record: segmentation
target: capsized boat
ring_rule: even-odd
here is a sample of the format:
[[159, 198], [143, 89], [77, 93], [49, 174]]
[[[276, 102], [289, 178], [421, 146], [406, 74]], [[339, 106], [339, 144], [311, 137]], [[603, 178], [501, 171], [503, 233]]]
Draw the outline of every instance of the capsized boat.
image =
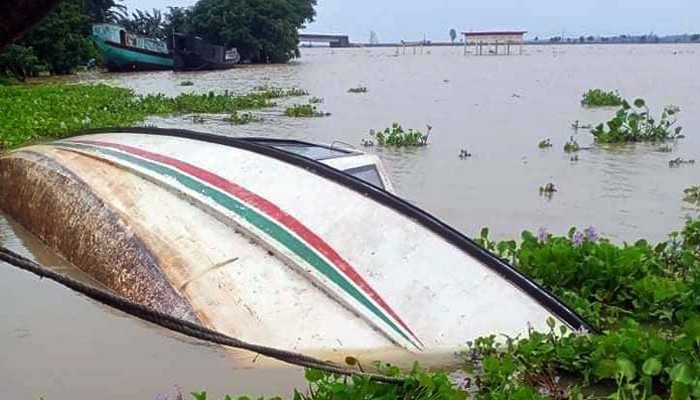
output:
[[583, 319], [554, 296], [438, 219], [396, 196], [377, 157], [341, 147], [282, 140], [232, 138], [179, 130], [135, 128], [102, 130], [86, 135], [15, 150], [0, 156], [0, 208], [55, 251], [112, 290], [132, 300], [247, 341], [342, 362], [350, 354], [365, 362], [380, 359], [406, 363], [454, 353], [475, 337], [494, 334], [527, 335], [529, 328], [547, 330], [547, 319], [576, 330], [591, 329]]

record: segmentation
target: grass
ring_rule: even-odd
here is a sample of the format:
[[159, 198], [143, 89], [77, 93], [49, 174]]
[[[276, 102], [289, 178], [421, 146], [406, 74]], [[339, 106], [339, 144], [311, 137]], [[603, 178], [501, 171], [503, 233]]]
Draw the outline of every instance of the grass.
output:
[[318, 110], [316, 106], [311, 104], [296, 104], [286, 108], [284, 111], [284, 115], [290, 117], [300, 118], [321, 117], [327, 116], [328, 114]]
[[296, 96], [306, 92], [300, 89], [265, 88], [241, 95], [236, 95], [227, 91], [220, 93], [211, 92], [204, 94], [185, 93], [172, 98], [161, 94], [143, 96], [135, 94], [132, 90], [100, 84], [96, 85], [76, 84], [51, 84], [47, 85], [18, 85], [0, 86], [0, 150], [11, 148], [47, 139], [63, 137], [83, 129], [122, 126], [130, 126], [140, 122], [150, 115], [171, 115], [194, 114], [193, 121], [197, 123], [203, 122], [200, 113], [221, 114], [231, 114], [242, 110], [257, 109], [276, 106], [273, 99], [283, 96]]
[[590, 107], [596, 107], [619, 106], [623, 104], [623, 100], [617, 91], [607, 91], [600, 89], [591, 89], [584, 93], [581, 103], [583, 106]]

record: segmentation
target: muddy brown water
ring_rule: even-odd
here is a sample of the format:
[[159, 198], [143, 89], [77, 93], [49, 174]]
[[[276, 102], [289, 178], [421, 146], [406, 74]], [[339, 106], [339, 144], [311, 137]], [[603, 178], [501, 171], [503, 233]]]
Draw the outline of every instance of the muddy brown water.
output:
[[[333, 115], [315, 119], [294, 119], [281, 116], [284, 105], [302, 102], [307, 98], [282, 99], [277, 108], [258, 112], [263, 122], [234, 127], [215, 115], [196, 125], [189, 117], [151, 118], [146, 123], [161, 126], [193, 129], [226, 135], [280, 137], [330, 143], [337, 140], [357, 146], [370, 129], [388, 126], [392, 121], [423, 130], [428, 123], [434, 127], [429, 147], [409, 150], [367, 149], [380, 155], [399, 194], [473, 237], [484, 225], [498, 238], [514, 238], [524, 229], [544, 228], [563, 234], [570, 226], [593, 227], [617, 241], [662, 240], [699, 209], [682, 201], [682, 189], [700, 182], [700, 164], [669, 168], [668, 161], [673, 158], [700, 159], [700, 78], [700, 47], [692, 45], [582, 46], [527, 46], [523, 56], [463, 56], [461, 48], [426, 48], [424, 55], [397, 55], [395, 49], [304, 49], [300, 61], [280, 66], [248, 66], [228, 71], [180, 73], [93, 74], [72, 79], [129, 86], [140, 93], [161, 92], [170, 95], [191, 91], [227, 90], [243, 93], [258, 85], [299, 86], [325, 101], [317, 107]], [[76, 398], [151, 399], [177, 385], [184, 391], [207, 390], [215, 394], [285, 395], [303, 384], [299, 369], [241, 369], [229, 353], [167, 332], [114, 311], [56, 285], [8, 268], [0, 268], [0, 393], [16, 398], [72, 399]], [[596, 124], [606, 119], [614, 110], [586, 110], [579, 105], [581, 93], [594, 87], [618, 89], [625, 97], [644, 97], [655, 114], [667, 103], [681, 106], [679, 121], [688, 137], [672, 145], [672, 153], [661, 153], [654, 144], [608, 147], [592, 146], [592, 137], [585, 130], [573, 131], [570, 123]], [[7, 219], [0, 216], [0, 242], [54, 268], [81, 278], [81, 274]], [[579, 162], [571, 162], [562, 145], [572, 136], [586, 149], [579, 153]], [[538, 187], [552, 181], [559, 190], [550, 200], [539, 196]], [[540, 151], [536, 143], [550, 137], [555, 147]], [[365, 85], [369, 93], [350, 94], [348, 88]], [[457, 158], [462, 147], [474, 155], [464, 160]], [[179, 86], [184, 79], [193, 81], [195, 86]]]

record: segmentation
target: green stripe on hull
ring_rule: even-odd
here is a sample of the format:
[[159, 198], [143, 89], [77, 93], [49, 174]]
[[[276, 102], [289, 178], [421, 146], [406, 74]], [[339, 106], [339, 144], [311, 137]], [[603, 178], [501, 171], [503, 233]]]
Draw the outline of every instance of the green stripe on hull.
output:
[[222, 207], [236, 214], [266, 234], [302, 259], [348, 294], [397, 333], [404, 339], [419, 349], [421, 348], [408, 336], [383, 312], [341, 274], [336, 268], [321, 257], [309, 246], [288, 231], [282, 226], [235, 198], [174, 169], [163, 165], [114, 150], [67, 142], [59, 142], [58, 146], [99, 152], [114, 157], [169, 178], [173, 179], [186, 188], [210, 199]]
[[148, 69], [161, 69], [165, 70], [174, 69], [175, 63], [172, 57], [167, 54], [160, 56], [142, 53], [135, 50], [131, 50], [110, 45], [100, 38], [93, 36], [93, 39], [108, 63], [110, 63], [120, 68], [131, 69], [131, 65], [144, 66], [148, 66]]

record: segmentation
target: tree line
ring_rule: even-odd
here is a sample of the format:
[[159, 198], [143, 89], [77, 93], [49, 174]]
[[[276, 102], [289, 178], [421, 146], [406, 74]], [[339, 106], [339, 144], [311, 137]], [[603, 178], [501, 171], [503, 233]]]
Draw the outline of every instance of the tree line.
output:
[[163, 39], [172, 32], [197, 34], [210, 43], [237, 48], [242, 59], [255, 63], [283, 63], [293, 58], [298, 50], [298, 30], [315, 17], [316, 0], [199, 0], [192, 8], [168, 7], [166, 11], [155, 9], [151, 11], [136, 10], [129, 15], [121, 0], [63, 0], [61, 4], [30, 32], [0, 53], [0, 75], [15, 77], [20, 80], [43, 73], [56, 74], [70, 74], [91, 59], [101, 60], [100, 55], [90, 39], [92, 23], [117, 23], [130, 32]]

